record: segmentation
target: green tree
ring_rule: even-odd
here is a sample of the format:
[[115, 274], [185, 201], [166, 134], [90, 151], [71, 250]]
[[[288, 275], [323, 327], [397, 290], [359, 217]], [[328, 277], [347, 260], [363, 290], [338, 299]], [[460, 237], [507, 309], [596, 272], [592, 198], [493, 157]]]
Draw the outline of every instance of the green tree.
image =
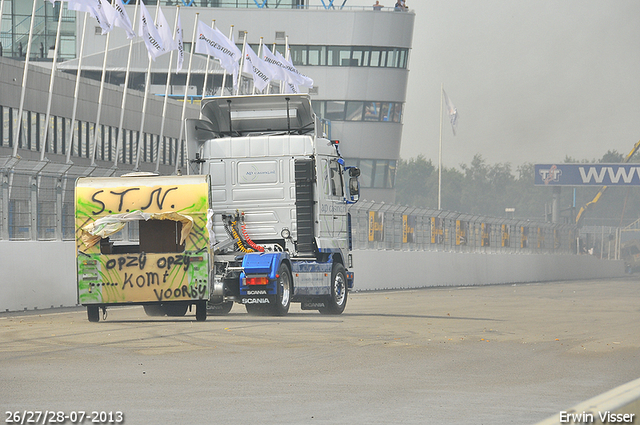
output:
[[509, 163], [488, 165], [481, 155], [477, 154], [474, 157], [470, 166], [460, 164], [464, 174], [463, 188], [461, 193], [462, 203], [466, 211], [475, 214], [498, 216], [503, 216], [507, 201], [507, 189], [513, 184], [514, 180]]
[[433, 194], [430, 187], [430, 178], [436, 169], [433, 165], [431, 160], [427, 160], [423, 155], [418, 155], [415, 159], [412, 158], [406, 161], [402, 159], [398, 160], [395, 188], [396, 186], [396, 203], [415, 206], [428, 207], [431, 203]]

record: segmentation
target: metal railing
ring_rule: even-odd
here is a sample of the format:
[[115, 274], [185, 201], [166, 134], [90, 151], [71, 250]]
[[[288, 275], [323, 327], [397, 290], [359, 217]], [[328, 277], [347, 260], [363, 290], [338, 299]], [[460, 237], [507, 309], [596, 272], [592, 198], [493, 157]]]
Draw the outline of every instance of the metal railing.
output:
[[[454, 211], [436, 210], [374, 202], [365, 200], [349, 207], [353, 249], [397, 250], [406, 251], [451, 251], [465, 253], [570, 254], [578, 253], [595, 255], [605, 259], [619, 259], [621, 230], [615, 227], [591, 226], [580, 229], [571, 224], [555, 224], [542, 222], [466, 214]], [[74, 187], [77, 176], [40, 174], [4, 171], [0, 175], [1, 180], [0, 201], [0, 240], [71, 240], [75, 239], [74, 214]], [[136, 240], [135, 226], [120, 237]]]
[[5, 240], [74, 240], [74, 186], [76, 177], [39, 175], [23, 173], [12, 173], [6, 172], [1, 174], [2, 182], [0, 193], [0, 212], [2, 220], [0, 226], [0, 239]]
[[577, 253], [578, 230], [575, 225], [550, 223], [466, 214], [452, 211], [434, 210], [406, 206], [362, 201], [350, 207], [353, 249], [418, 250], [500, 253], [541, 253], [548, 254]]

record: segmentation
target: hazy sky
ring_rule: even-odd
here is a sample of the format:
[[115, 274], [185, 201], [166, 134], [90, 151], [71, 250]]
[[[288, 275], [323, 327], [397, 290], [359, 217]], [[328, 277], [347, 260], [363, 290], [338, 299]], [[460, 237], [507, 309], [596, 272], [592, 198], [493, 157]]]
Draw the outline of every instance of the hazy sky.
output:
[[[443, 164], [448, 167], [469, 163], [478, 152], [490, 163], [509, 162], [515, 167], [525, 162], [541, 163], [560, 162], [568, 155], [578, 159], [598, 159], [610, 149], [626, 154], [640, 138], [640, 0], [597, 1], [593, 0], [451, 0], [445, 1], [407, 0], [407, 4], [416, 14], [401, 154], [404, 159], [423, 154], [437, 164], [438, 150], [441, 82], [460, 116], [454, 137], [447, 119], [443, 126]], [[349, 0], [347, 5], [371, 5], [375, 1]], [[395, 1], [386, 0], [382, 4], [392, 7]]]

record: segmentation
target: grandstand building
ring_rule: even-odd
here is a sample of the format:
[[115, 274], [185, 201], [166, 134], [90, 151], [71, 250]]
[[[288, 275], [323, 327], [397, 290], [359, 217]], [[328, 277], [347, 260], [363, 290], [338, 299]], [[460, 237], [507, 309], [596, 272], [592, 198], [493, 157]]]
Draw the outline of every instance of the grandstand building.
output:
[[[169, 174], [187, 169], [180, 141], [180, 121], [190, 54], [181, 73], [171, 72], [170, 89], [171, 99], [167, 102], [162, 138], [160, 134], [165, 88], [170, 65], [175, 72], [175, 57], [171, 63], [167, 53], [152, 64], [146, 115], [142, 118], [148, 59], [142, 41], [134, 38], [126, 103], [122, 114], [123, 85], [130, 43], [124, 31], [117, 28], [110, 32], [103, 99], [99, 108], [101, 72], [107, 40], [94, 18], [88, 17], [85, 27], [84, 13], [67, 10], [67, 3], [37, 1], [31, 48], [27, 48], [33, 2], [21, 0], [4, 0], [0, 41], [0, 113], [3, 123], [0, 129], [0, 172], [3, 182], [2, 211], [2, 238], [38, 238], [35, 224], [23, 222], [34, 216], [25, 210], [34, 202], [54, 203], [56, 191], [62, 192], [60, 203], [63, 207], [72, 203], [71, 180], [80, 175], [119, 175], [135, 169]], [[349, 164], [361, 167], [362, 199], [393, 202], [396, 164], [399, 157], [414, 19], [414, 12], [349, 6], [347, 1], [321, 0], [317, 3], [301, 0], [161, 0], [159, 5], [171, 26], [179, 9], [186, 52], [191, 51], [195, 18], [230, 35], [239, 46], [245, 40], [256, 51], [260, 42], [283, 53], [288, 42], [291, 60], [298, 70], [314, 80], [314, 86], [308, 89], [315, 112], [331, 122], [331, 138], [341, 140], [341, 152]], [[198, 117], [200, 96], [221, 95], [223, 71], [216, 62], [196, 53], [192, 58], [186, 117]], [[61, 17], [60, 43], [54, 83], [50, 88], [51, 72], [59, 13]], [[31, 194], [31, 184], [40, 184], [50, 177], [50, 199], [38, 190], [36, 199]], [[125, 1], [127, 13], [133, 22], [136, 11], [133, 0]], [[22, 87], [27, 49], [30, 57], [24, 97]], [[144, 2], [151, 13], [155, 13], [158, 1], [151, 0]], [[57, 226], [57, 238], [66, 232], [64, 223]], [[47, 103], [51, 87], [52, 102], [47, 122]], [[76, 86], [76, 73], [81, 61], [82, 76]], [[231, 78], [227, 78], [225, 95], [230, 93]], [[277, 92], [280, 87], [275, 83], [270, 90]]]

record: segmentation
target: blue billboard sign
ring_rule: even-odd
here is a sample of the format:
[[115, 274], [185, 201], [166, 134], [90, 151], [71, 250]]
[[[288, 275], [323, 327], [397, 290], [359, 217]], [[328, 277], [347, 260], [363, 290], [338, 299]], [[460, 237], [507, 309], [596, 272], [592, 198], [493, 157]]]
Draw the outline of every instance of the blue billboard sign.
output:
[[640, 164], [535, 164], [535, 170], [534, 185], [545, 186], [640, 186]]

